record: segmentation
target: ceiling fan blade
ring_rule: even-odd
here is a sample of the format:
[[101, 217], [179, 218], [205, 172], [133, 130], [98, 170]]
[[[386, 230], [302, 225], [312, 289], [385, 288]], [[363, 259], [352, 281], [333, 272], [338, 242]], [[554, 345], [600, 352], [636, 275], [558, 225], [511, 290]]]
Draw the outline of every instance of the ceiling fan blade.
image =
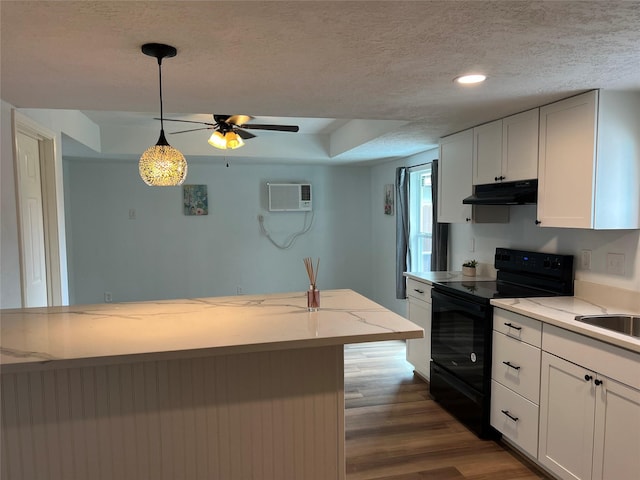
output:
[[242, 125], [238, 125], [238, 127], [246, 129], [269, 130], [273, 131], [294, 132], [299, 132], [299, 126], [291, 125], [280, 125], [258, 124], [244, 124]]
[[255, 135], [239, 128], [234, 128], [234, 131], [244, 140], [246, 140], [257, 137]]
[[246, 115], [232, 115], [226, 119], [226, 122], [233, 125], [239, 126], [253, 119], [253, 117]]
[[214, 130], [215, 128], [215, 126], [211, 126], [207, 127], [204, 127], [191, 129], [173, 132], [169, 132], [169, 134], [176, 134], [189, 132], [203, 130]]
[[[189, 123], [201, 124], [206, 125], [215, 126], [216, 124], [206, 122], [198, 121], [183, 120], [179, 119], [173, 119], [165, 118], [162, 120], [166, 121], [180, 122]], [[161, 120], [160, 118], [154, 118], [154, 120]]]

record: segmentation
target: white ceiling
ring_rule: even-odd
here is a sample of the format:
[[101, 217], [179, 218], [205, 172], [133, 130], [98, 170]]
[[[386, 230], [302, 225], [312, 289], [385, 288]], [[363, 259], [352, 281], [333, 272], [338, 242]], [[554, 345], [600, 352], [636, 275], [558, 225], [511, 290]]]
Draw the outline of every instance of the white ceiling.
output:
[[[246, 114], [256, 116], [255, 122], [301, 124], [301, 134], [253, 131], [259, 136], [232, 153], [249, 157], [291, 158], [285, 136], [297, 135], [295, 155], [309, 142], [309, 160], [336, 163], [375, 161], [409, 155], [432, 147], [440, 136], [592, 88], [640, 89], [640, 1], [336, 1], [263, 1], [1, 1], [1, 98], [19, 108], [80, 109], [99, 125], [115, 124], [131, 132], [141, 125], [157, 127], [158, 104], [157, 63], [140, 52], [140, 45], [149, 42], [169, 43], [178, 49], [178, 56], [163, 61], [164, 116], [203, 114]], [[461, 87], [451, 81], [454, 77], [467, 72], [486, 72], [489, 80], [477, 87]], [[172, 144], [180, 137], [206, 144], [207, 131], [168, 137]], [[336, 128], [349, 132], [351, 144], [335, 150]], [[166, 123], [167, 132], [184, 128]], [[62, 146], [67, 155], [73, 150], [71, 143]], [[351, 118], [377, 122], [347, 123]]]

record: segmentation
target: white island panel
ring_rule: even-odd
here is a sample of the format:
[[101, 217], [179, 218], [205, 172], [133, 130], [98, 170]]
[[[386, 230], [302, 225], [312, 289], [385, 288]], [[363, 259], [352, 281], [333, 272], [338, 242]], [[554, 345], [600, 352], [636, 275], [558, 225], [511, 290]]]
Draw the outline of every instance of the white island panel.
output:
[[152, 479], [271, 479], [298, 478], [323, 480], [344, 478], [344, 432], [343, 353], [341, 346], [323, 347], [180, 359], [2, 374], [2, 478], [20, 480], [41, 479], [110, 479], [129, 480]]

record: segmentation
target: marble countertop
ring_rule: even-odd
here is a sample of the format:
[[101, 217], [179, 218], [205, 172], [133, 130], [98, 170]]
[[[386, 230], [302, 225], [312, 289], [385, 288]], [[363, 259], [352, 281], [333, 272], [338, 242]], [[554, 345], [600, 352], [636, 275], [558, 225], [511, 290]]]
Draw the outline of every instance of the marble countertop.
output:
[[575, 315], [623, 314], [640, 315], [640, 312], [608, 307], [599, 304], [574, 297], [561, 297], [526, 298], [522, 299], [492, 299], [491, 304], [497, 307], [537, 319], [543, 322], [555, 325], [562, 328], [636, 352], [640, 353], [640, 338], [627, 335], [583, 323], [575, 320]]
[[490, 281], [495, 280], [495, 277], [483, 276], [470, 277], [462, 275], [462, 271], [435, 271], [431, 272], [404, 272], [403, 276], [431, 284], [436, 282], [449, 281], [471, 280], [478, 281]]
[[0, 342], [0, 367], [2, 372], [126, 362], [136, 355], [139, 360], [242, 353], [423, 337], [423, 329], [352, 290], [321, 290], [321, 309], [317, 312], [308, 312], [306, 306], [306, 292], [205, 298], [5, 310], [0, 310], [1, 333]]

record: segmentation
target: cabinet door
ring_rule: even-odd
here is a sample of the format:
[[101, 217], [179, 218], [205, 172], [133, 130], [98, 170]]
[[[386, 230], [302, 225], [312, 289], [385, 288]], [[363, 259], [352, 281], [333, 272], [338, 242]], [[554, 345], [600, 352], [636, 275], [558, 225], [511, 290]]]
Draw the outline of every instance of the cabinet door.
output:
[[595, 159], [597, 92], [593, 91], [542, 107], [540, 111], [539, 160], [539, 183], [537, 213], [541, 226], [587, 228], [592, 228]]
[[412, 364], [417, 372], [423, 377], [429, 381], [430, 375], [429, 371], [430, 365], [431, 339], [431, 304], [426, 302], [414, 299], [410, 297], [408, 301], [408, 316], [410, 321], [424, 329], [424, 338], [407, 340], [407, 361]]
[[494, 183], [502, 180], [502, 149], [503, 141], [502, 137], [503, 133], [502, 120], [499, 120], [473, 128], [473, 185]]
[[640, 471], [640, 391], [605, 377], [597, 379], [602, 382], [596, 391], [596, 416], [594, 437], [593, 480], [606, 480], [610, 479], [623, 480], [637, 479]]
[[472, 216], [471, 205], [464, 205], [461, 201], [472, 193], [472, 178], [473, 133], [471, 129], [443, 138], [440, 142], [440, 157], [438, 173], [439, 186], [438, 191], [438, 221], [442, 223], [464, 223], [470, 221]]
[[542, 356], [539, 441], [538, 458], [539, 462], [562, 480], [591, 479], [593, 444], [595, 401], [595, 387], [593, 382], [595, 373], [543, 351]]
[[502, 174], [504, 181], [513, 181], [533, 179], [538, 178], [538, 143], [539, 121], [539, 108], [521, 113], [502, 119]]

